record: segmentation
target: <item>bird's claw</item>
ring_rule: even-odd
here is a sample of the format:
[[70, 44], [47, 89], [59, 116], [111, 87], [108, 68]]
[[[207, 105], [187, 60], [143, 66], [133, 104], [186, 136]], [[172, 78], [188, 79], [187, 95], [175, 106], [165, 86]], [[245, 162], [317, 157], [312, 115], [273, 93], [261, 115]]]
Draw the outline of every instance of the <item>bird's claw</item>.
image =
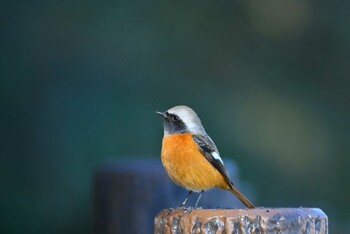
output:
[[166, 216], [170, 215], [174, 209], [175, 208], [169, 208], [166, 212]]
[[179, 215], [179, 219], [180, 218], [185, 215], [188, 214], [190, 214], [194, 209], [195, 211], [196, 207], [191, 207], [193, 206], [189, 207], [185, 207], [183, 209], [185, 210]]

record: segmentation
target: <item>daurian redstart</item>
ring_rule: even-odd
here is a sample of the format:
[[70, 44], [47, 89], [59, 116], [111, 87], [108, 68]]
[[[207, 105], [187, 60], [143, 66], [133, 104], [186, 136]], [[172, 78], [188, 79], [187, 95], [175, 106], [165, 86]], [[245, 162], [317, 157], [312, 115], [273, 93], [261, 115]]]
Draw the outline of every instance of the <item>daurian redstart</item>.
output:
[[205, 131], [197, 114], [190, 108], [186, 106], [176, 106], [164, 112], [156, 112], [164, 118], [164, 135], [162, 143], [161, 158], [164, 167], [168, 175], [175, 183], [190, 191], [181, 205], [184, 206], [189, 196], [194, 192], [201, 192], [194, 206], [197, 207], [199, 201], [204, 191], [213, 188], [220, 188], [231, 192], [248, 208], [254, 208], [254, 206], [235, 186], [230, 179], [215, 144]]

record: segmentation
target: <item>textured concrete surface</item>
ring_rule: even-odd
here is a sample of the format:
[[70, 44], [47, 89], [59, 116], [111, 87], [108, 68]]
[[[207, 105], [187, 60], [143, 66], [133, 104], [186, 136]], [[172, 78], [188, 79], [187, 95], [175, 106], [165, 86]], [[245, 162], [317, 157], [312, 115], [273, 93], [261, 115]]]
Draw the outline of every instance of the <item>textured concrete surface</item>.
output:
[[168, 210], [162, 210], [155, 219], [155, 226], [154, 233], [174, 233], [178, 234], [183, 233], [205, 233], [209, 234], [218, 233], [230, 233], [239, 234], [254, 233], [258, 234], [267, 233], [275, 233], [282, 234], [286, 233], [295, 234], [299, 233], [308, 234], [328, 234], [328, 219], [325, 213], [321, 210], [317, 208], [257, 208], [253, 209], [199, 209], [193, 210], [187, 214], [184, 209]]

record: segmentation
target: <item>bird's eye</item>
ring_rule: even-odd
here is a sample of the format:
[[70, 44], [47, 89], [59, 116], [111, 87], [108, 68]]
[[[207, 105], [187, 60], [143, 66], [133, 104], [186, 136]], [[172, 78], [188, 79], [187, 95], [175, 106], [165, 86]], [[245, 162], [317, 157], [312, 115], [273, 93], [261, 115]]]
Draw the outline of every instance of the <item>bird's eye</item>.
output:
[[180, 119], [177, 115], [173, 115], [172, 117], [172, 121], [174, 121], [175, 122], [180, 120]]

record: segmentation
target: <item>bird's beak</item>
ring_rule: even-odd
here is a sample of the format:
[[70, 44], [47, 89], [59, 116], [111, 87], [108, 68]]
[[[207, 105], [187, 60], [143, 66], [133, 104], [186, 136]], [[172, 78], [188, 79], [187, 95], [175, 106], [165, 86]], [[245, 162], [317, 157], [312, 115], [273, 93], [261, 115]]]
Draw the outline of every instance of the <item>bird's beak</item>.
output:
[[156, 113], [164, 117], [165, 117], [165, 113], [163, 112], [159, 112], [157, 111]]

